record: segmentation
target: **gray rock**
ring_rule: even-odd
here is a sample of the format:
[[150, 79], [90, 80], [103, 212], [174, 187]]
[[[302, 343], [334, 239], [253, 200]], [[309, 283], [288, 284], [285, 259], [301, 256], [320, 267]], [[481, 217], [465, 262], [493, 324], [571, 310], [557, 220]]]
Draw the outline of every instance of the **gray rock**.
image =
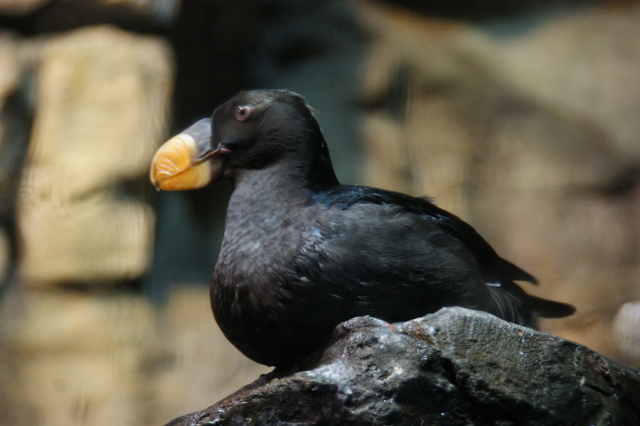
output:
[[314, 360], [308, 360], [302, 371], [291, 374], [274, 371], [207, 409], [181, 417], [168, 424], [172, 426], [258, 424], [328, 424], [531, 425], [587, 424], [610, 425], [634, 425], [640, 417], [640, 370], [620, 366], [583, 346], [557, 337], [505, 322], [491, 315], [461, 308], [445, 308], [434, 314], [403, 323], [391, 325], [370, 317], [355, 318], [338, 326], [329, 345]]

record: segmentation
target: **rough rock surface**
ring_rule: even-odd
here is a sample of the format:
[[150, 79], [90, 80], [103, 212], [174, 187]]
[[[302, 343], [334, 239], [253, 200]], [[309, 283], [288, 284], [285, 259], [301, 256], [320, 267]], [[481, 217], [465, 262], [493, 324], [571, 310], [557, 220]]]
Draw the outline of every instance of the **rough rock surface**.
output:
[[640, 370], [620, 366], [585, 347], [557, 337], [505, 322], [488, 314], [459, 308], [446, 308], [434, 314], [393, 326], [371, 317], [354, 318], [338, 326], [327, 348], [319, 354], [319, 360], [308, 362], [302, 371], [290, 375], [275, 371], [207, 409], [175, 419], [169, 425], [272, 424], [332, 424], [533, 425], [584, 424], [633, 425], [640, 417]]

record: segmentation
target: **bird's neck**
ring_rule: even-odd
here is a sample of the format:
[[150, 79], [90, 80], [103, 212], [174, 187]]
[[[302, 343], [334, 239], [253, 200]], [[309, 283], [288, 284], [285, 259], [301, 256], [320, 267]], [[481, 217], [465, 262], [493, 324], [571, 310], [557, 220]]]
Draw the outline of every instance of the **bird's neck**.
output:
[[290, 252], [290, 236], [292, 227], [296, 227], [301, 220], [299, 215], [310, 198], [308, 192], [302, 185], [283, 171], [260, 169], [239, 175], [234, 184], [234, 189], [229, 202], [227, 213], [224, 238], [218, 264], [227, 265], [243, 265], [234, 269], [234, 282], [238, 285], [246, 278], [265, 268], [271, 257], [263, 255], [270, 252], [275, 257]]
[[317, 174], [309, 171], [309, 165], [299, 162], [278, 161], [262, 169], [244, 170], [238, 173], [233, 181], [234, 189], [230, 199], [227, 214], [225, 238], [233, 236], [238, 241], [241, 235], [248, 243], [254, 242], [257, 235], [271, 238], [267, 234], [272, 235], [275, 229], [284, 229], [300, 221], [306, 206], [313, 203], [315, 192], [329, 186], [339, 184], [331, 168], [331, 175], [321, 174], [320, 179], [316, 179]]
[[275, 164], [266, 168], [246, 171], [238, 174], [233, 183], [234, 187], [229, 206], [229, 211], [240, 210], [245, 210], [251, 206], [260, 211], [280, 206], [286, 206], [295, 202], [300, 203], [308, 199], [307, 183], [297, 170], [291, 170], [279, 164]]
[[298, 149], [285, 151], [269, 163], [258, 168], [244, 167], [238, 167], [230, 177], [234, 187], [234, 192], [238, 198], [242, 198], [246, 202], [253, 200], [288, 202], [292, 200], [302, 200], [310, 197], [310, 192], [321, 190], [339, 184], [332, 165], [327, 146], [319, 130], [302, 137], [297, 145]]

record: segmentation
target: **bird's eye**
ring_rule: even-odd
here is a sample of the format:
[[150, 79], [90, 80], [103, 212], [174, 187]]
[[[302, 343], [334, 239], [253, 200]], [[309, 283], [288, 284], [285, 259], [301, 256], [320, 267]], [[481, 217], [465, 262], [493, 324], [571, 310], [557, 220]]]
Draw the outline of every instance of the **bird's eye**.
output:
[[251, 108], [250, 106], [246, 105], [240, 105], [236, 107], [235, 112], [235, 116], [236, 120], [240, 121], [244, 121], [250, 116]]

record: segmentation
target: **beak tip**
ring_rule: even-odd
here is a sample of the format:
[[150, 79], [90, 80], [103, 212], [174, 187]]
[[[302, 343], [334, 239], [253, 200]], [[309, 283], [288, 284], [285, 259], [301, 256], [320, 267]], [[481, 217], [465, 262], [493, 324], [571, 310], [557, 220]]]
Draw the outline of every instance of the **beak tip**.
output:
[[158, 193], [162, 188], [162, 182], [161, 175], [158, 171], [157, 162], [157, 156], [156, 154], [152, 163], [149, 174], [149, 178], [150, 182], [155, 188]]
[[202, 146], [198, 146], [194, 138], [190, 134], [182, 133], [172, 138], [160, 147], [153, 158], [150, 171], [150, 182], [159, 191], [175, 191], [201, 188], [221, 176], [223, 167], [223, 160], [217, 157], [218, 152], [210, 150], [204, 150]]

